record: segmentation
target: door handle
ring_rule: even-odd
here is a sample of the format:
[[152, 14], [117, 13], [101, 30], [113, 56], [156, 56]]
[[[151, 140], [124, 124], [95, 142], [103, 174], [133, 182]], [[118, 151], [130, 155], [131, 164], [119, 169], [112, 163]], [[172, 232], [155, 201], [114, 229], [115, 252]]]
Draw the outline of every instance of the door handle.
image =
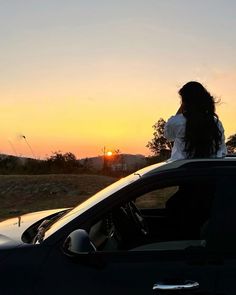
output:
[[188, 280], [187, 280], [180, 283], [174, 284], [176, 283], [157, 283], [153, 285], [153, 290], [156, 291], [171, 291], [186, 290], [190, 290], [199, 288], [199, 284], [200, 283]]

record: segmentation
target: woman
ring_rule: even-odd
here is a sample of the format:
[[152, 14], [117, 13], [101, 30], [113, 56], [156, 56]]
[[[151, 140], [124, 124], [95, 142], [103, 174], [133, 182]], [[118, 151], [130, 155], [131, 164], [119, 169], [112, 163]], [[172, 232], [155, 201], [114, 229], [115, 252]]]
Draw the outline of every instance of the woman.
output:
[[215, 100], [207, 90], [198, 82], [192, 81], [184, 85], [179, 91], [182, 102], [180, 107], [176, 115], [171, 117], [166, 123], [164, 131], [164, 136], [169, 140], [174, 142], [171, 154], [171, 160], [176, 160], [190, 158], [201, 158], [224, 157], [227, 152], [225, 143], [224, 130], [222, 124], [219, 120], [217, 115], [215, 112]]

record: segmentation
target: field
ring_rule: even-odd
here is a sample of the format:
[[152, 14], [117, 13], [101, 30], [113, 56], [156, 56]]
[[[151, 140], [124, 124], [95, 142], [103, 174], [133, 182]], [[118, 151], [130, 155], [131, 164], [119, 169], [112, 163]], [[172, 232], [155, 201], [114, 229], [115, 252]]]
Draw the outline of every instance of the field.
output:
[[98, 175], [61, 175], [0, 175], [0, 220], [30, 212], [48, 209], [70, 207], [78, 204], [103, 188], [116, 181], [116, 178]]

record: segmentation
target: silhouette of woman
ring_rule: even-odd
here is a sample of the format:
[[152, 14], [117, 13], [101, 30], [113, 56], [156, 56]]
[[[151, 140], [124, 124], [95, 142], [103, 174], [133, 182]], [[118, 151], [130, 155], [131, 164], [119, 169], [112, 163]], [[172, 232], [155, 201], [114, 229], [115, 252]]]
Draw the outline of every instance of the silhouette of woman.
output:
[[179, 91], [182, 102], [180, 107], [175, 116], [170, 117], [165, 126], [164, 135], [167, 139], [174, 142], [171, 154], [171, 160], [176, 160], [190, 158], [220, 158], [225, 156], [227, 152], [225, 142], [224, 129], [215, 111], [215, 99], [211, 95], [199, 82], [191, 81], [184, 85]]

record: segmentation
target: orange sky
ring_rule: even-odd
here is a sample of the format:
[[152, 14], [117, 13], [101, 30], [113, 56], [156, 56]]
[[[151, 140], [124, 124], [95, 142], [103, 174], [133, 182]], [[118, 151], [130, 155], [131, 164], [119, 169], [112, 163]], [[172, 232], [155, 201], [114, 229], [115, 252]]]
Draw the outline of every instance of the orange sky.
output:
[[[203, 83], [213, 95], [221, 98], [222, 102], [216, 109], [225, 127], [226, 137], [236, 132], [235, 124], [236, 110], [236, 61], [235, 57], [236, 39], [234, 30], [236, 26], [232, 13], [235, 3], [228, 0], [228, 7], [225, 3], [215, 5], [214, 13], [211, 9], [212, 0], [194, 2], [183, 0], [183, 8], [177, 0], [170, 3], [149, 0], [144, 3], [128, 0], [117, 4], [102, 0], [99, 5], [72, 1], [67, 2], [51, 0], [46, 1], [42, 0], [41, 4], [27, 2], [24, 7], [16, 0], [4, 4], [0, 12], [0, 36], [2, 41], [0, 71], [0, 80], [1, 116], [0, 133], [1, 139], [0, 152], [25, 156], [32, 156], [32, 152], [21, 135], [25, 136], [37, 158], [43, 158], [55, 151], [72, 152], [79, 158], [101, 155], [104, 146], [108, 149], [118, 149], [123, 153], [143, 154], [150, 155], [149, 150], [145, 146], [152, 137], [152, 126], [161, 116], [165, 119], [175, 113], [180, 101], [177, 92], [184, 83], [191, 80], [197, 80]], [[201, 12], [199, 21], [196, 11]], [[205, 8], [201, 13], [203, 3]]]

